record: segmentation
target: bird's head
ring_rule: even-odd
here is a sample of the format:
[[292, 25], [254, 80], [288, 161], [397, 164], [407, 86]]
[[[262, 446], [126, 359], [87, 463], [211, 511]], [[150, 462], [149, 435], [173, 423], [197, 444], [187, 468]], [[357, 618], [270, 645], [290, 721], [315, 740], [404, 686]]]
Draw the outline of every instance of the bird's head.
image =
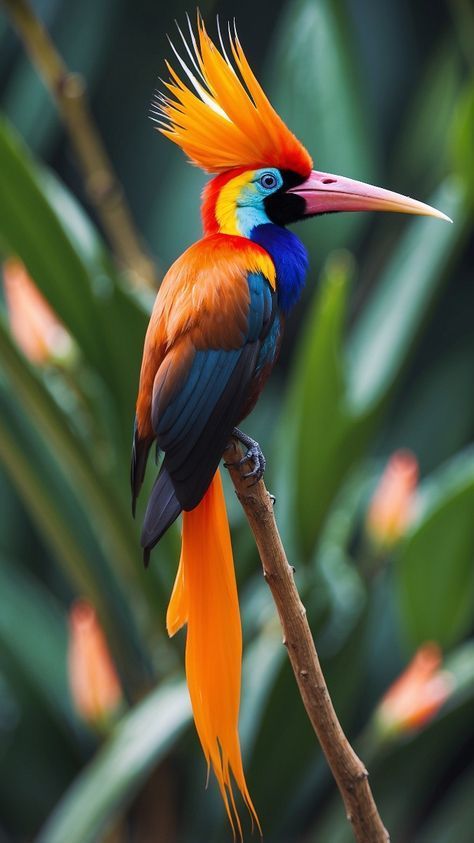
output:
[[163, 134], [180, 146], [194, 164], [215, 175], [204, 188], [202, 209], [204, 228], [207, 234], [218, 232], [250, 236], [253, 228], [267, 222], [283, 226], [311, 216], [341, 211], [381, 210], [431, 216], [450, 221], [446, 215], [426, 204], [402, 195], [352, 179], [315, 170], [309, 153], [283, 122], [271, 105], [249, 66], [236, 32], [228, 29], [228, 54], [219, 28], [220, 50], [210, 38], [198, 12], [196, 38], [189, 22], [189, 43], [179, 28], [187, 58], [186, 62], [171, 43], [172, 48], [186, 79], [186, 83], [167, 62], [171, 78], [165, 85], [169, 93], [157, 93], [151, 114]]

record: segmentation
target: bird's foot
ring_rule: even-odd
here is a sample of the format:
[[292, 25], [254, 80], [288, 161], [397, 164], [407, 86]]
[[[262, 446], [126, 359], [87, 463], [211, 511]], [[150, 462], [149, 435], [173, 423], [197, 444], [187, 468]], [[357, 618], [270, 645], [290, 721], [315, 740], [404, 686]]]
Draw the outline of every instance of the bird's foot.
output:
[[[250, 485], [255, 485], [263, 476], [266, 465], [266, 460], [259, 443], [237, 428], [234, 428], [232, 435], [247, 448], [246, 454], [240, 459], [233, 463], [228, 462], [224, 463], [224, 467], [241, 467], [247, 462], [253, 462], [253, 470], [242, 474], [242, 477], [254, 480]], [[229, 450], [232, 446], [232, 441], [225, 450]]]
[[253, 478], [252, 486], [261, 480], [264, 474], [266, 465], [266, 459], [258, 443], [254, 441], [254, 444], [249, 447], [244, 457], [239, 460], [239, 466], [249, 461], [252, 461], [254, 466], [252, 470], [241, 475], [246, 479]]

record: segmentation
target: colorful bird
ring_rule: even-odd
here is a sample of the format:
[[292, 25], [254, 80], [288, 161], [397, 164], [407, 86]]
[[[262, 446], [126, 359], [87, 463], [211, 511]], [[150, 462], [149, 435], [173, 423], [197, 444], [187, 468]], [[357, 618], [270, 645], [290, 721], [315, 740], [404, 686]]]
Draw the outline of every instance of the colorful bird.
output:
[[167, 614], [167, 626], [170, 636], [187, 623], [186, 671], [196, 727], [209, 768], [213, 768], [232, 827], [242, 832], [231, 783], [231, 773], [256, 824], [260, 827], [244, 776], [238, 733], [242, 645], [240, 617], [228, 522], [218, 465], [232, 436], [245, 445], [245, 476], [257, 482], [266, 467], [260, 445], [237, 427], [253, 408], [278, 357], [285, 317], [303, 292], [308, 258], [301, 241], [285, 226], [308, 217], [335, 211], [386, 210], [448, 218], [422, 202], [347, 178], [313, 170], [311, 156], [275, 112], [251, 70], [236, 32], [229, 29], [227, 51], [219, 30], [220, 50], [210, 38], [198, 13], [196, 37], [190, 24], [188, 41], [180, 30], [187, 61], [172, 46], [182, 77], [168, 64], [167, 92], [158, 94], [152, 111], [160, 132], [182, 148], [192, 163], [213, 175], [202, 195], [203, 238], [188, 249], [170, 268], [159, 289], [145, 340], [137, 403], [131, 471], [133, 510], [142, 484], [149, 452], [154, 441], [164, 456], [144, 516], [141, 540], [147, 564], [150, 552], [182, 511], [183, 515], [181, 559]]

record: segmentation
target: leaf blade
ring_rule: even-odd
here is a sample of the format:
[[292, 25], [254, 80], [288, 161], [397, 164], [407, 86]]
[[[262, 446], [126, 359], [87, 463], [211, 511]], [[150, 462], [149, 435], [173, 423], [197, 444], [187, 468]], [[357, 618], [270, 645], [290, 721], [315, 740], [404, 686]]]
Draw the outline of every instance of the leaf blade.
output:
[[98, 754], [79, 776], [56, 808], [37, 838], [36, 843], [93, 843], [112, 818], [123, 813], [151, 769], [163, 758], [190, 720], [191, 712], [187, 690], [184, 684], [169, 684], [154, 691], [119, 723], [114, 733]]

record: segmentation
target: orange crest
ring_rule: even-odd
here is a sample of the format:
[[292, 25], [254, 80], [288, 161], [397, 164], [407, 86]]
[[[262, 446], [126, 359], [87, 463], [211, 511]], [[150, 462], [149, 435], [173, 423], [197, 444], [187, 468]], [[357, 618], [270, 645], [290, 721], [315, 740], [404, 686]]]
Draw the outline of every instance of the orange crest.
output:
[[172, 44], [172, 48], [187, 79], [185, 84], [172, 67], [166, 63], [172, 80], [165, 84], [171, 95], [156, 94], [152, 112], [161, 132], [184, 150], [193, 163], [211, 174], [239, 167], [253, 169], [270, 166], [294, 171], [307, 178], [312, 168], [312, 160], [306, 149], [286, 126], [273, 108], [251, 70], [235, 30], [233, 34], [228, 30], [229, 44], [233, 62], [228, 57], [219, 28], [220, 51], [207, 33], [199, 12], [197, 22], [198, 34], [197, 41], [188, 18], [191, 46], [178, 27], [191, 67], [184, 61]]

